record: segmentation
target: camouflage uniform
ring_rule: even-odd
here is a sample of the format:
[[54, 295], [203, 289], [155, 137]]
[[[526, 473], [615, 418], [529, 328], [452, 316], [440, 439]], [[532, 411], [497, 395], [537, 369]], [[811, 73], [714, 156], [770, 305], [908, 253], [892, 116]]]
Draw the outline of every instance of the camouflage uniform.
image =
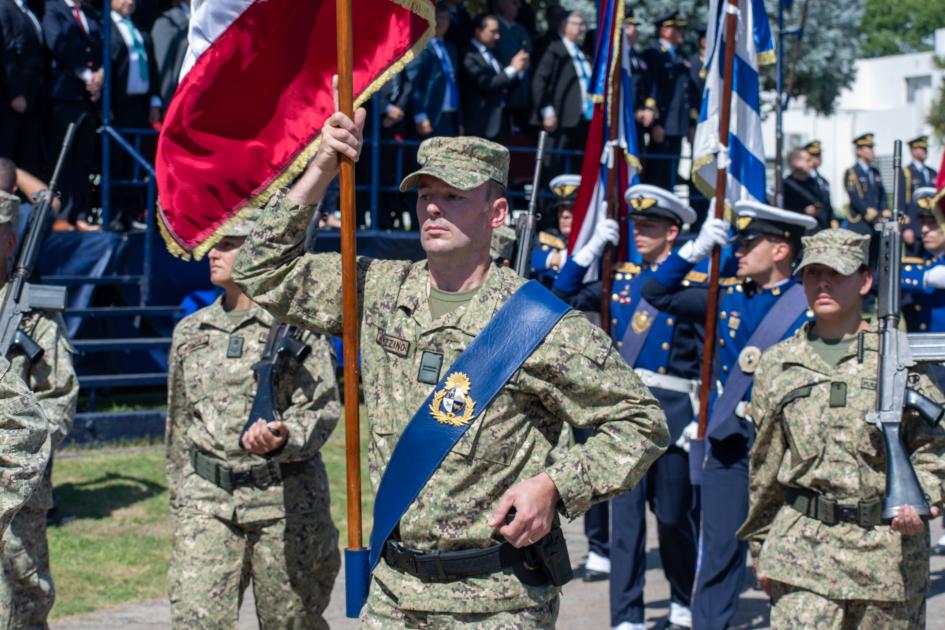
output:
[[260, 358], [274, 318], [259, 307], [227, 314], [220, 299], [182, 320], [175, 328], [170, 356], [166, 470], [174, 528], [174, 546], [168, 581], [174, 628], [235, 628], [242, 595], [252, 577], [258, 619], [262, 628], [328, 628], [323, 616], [340, 563], [337, 530], [331, 520], [327, 474], [319, 450], [335, 427], [340, 413], [333, 348], [327, 339], [306, 333], [302, 339], [312, 347], [303, 364], [292, 361], [283, 362], [276, 379], [278, 407], [289, 431], [287, 444], [270, 459], [283, 470], [284, 482], [264, 488], [243, 485], [229, 492], [195, 473], [194, 448], [221, 466], [242, 471], [270, 460], [242, 450], [239, 437], [247, 419], [256, 389], [252, 365]]
[[[884, 524], [870, 528], [844, 521], [830, 526], [787, 505], [791, 492], [813, 492], [842, 504], [881, 500], [885, 489], [885, 451], [881, 431], [864, 419], [875, 404], [878, 362], [878, 326], [874, 323], [860, 336], [865, 349], [863, 361], [857, 359], [858, 339], [850, 339], [847, 351], [833, 368], [814, 350], [807, 336], [813, 324], [808, 323], [791, 338], [766, 351], [754, 376], [752, 410], [759, 429], [751, 454], [749, 515], [738, 534], [748, 542], [759, 573], [775, 582], [771, 627], [864, 628], [924, 628], [924, 596], [928, 587], [929, 533], [905, 537]], [[903, 436], [914, 467], [931, 504], [942, 504], [942, 482], [945, 477], [945, 429], [929, 427], [919, 416], [908, 410], [903, 417]], [[849, 276], [866, 258], [869, 238], [844, 230], [827, 230], [805, 240], [805, 255], [801, 267], [813, 263], [825, 264]], [[941, 402], [944, 398], [924, 373], [917, 371], [910, 379], [911, 385], [932, 399]], [[846, 389], [843, 397], [833, 393]]]
[[[0, 357], [0, 451], [2, 458], [0, 469], [0, 532], [6, 532], [16, 513], [44, 481], [44, 476], [51, 450], [47, 419], [35, 397], [6, 359]], [[10, 599], [0, 599], [0, 621], [4, 620]]]
[[[449, 551], [489, 547], [495, 543], [487, 518], [503, 493], [515, 483], [546, 471], [561, 493], [560, 511], [573, 519], [593, 504], [631, 488], [669, 443], [664, 415], [641, 382], [613, 349], [606, 334], [575, 311], [565, 315], [448, 454], [399, 523], [399, 537], [404, 546], [425, 551]], [[369, 471], [375, 490], [402, 431], [433, 387], [417, 380], [423, 352], [442, 354], [442, 375], [523, 281], [509, 269], [493, 265], [479, 289], [467, 305], [431, 321], [428, 296], [430, 284], [427, 263], [361, 258], [357, 261], [363, 389], [370, 430]], [[342, 314], [340, 259], [337, 254], [303, 254], [302, 239], [314, 208], [292, 204], [280, 192], [272, 200], [237, 257], [232, 276], [257, 302], [279, 317], [322, 333], [340, 334]], [[403, 617], [432, 618], [433, 627], [444, 627], [467, 616], [486, 627], [552, 627], [558, 588], [526, 586], [509, 572], [429, 584], [379, 562], [361, 623], [368, 627], [404, 627]], [[418, 154], [421, 171], [469, 191], [492, 179], [505, 185], [509, 154], [503, 147], [475, 138], [425, 140]], [[549, 455], [565, 425], [598, 429], [589, 441], [550, 463]], [[402, 190], [416, 181], [417, 172], [403, 181]]]
[[[0, 624], [7, 623], [2, 627], [23, 628], [44, 627], [55, 598], [54, 586], [50, 572], [46, 528], [46, 513], [53, 507], [51, 469], [47, 468], [42, 481], [35, 492], [16, 515], [2, 538], [3, 551], [0, 564]], [[59, 315], [36, 311], [25, 316], [19, 327], [43, 349], [43, 355], [33, 364], [21, 352], [13, 352], [10, 357], [13, 372], [32, 390], [47, 419], [51, 450], [55, 450], [72, 429], [79, 387], [73, 367], [73, 349], [64, 332], [64, 323]], [[0, 224], [15, 223], [16, 217], [4, 212], [0, 214]]]

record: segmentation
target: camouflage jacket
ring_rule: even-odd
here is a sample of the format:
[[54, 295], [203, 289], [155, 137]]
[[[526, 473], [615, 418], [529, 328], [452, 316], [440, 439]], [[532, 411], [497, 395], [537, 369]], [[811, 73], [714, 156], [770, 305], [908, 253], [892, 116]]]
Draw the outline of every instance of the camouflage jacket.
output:
[[16, 512], [45, 480], [44, 474], [50, 457], [51, 447], [47, 420], [40, 405], [33, 394], [5, 359], [0, 358], [0, 448], [3, 463], [0, 467], [0, 537], [6, 529]]
[[[26, 315], [19, 328], [30, 336], [44, 351], [42, 357], [32, 364], [23, 353], [13, 351], [9, 357], [13, 370], [32, 390], [47, 419], [51, 448], [55, 450], [72, 429], [75, 417], [79, 386], [73, 365], [73, 348], [65, 333], [65, 325], [58, 313], [35, 311]], [[26, 505], [24, 509], [47, 510], [53, 508], [52, 485], [48, 475]]]
[[[496, 543], [486, 520], [502, 494], [512, 485], [544, 471], [554, 480], [561, 497], [560, 511], [573, 519], [595, 503], [631, 488], [668, 444], [665, 418], [653, 397], [612, 347], [607, 335], [575, 311], [566, 315], [471, 426], [439, 467], [399, 523], [400, 539], [410, 548], [445, 551], [484, 548]], [[494, 266], [469, 304], [432, 322], [428, 303], [429, 277], [427, 263], [359, 258], [358, 272], [363, 390], [370, 430], [369, 471], [375, 490], [399, 436], [434, 386], [417, 381], [421, 356], [426, 351], [443, 355], [441, 376], [523, 281], [507, 268]], [[338, 254], [303, 254], [302, 242], [313, 208], [289, 204], [280, 193], [273, 198], [237, 257], [233, 278], [259, 303], [279, 317], [320, 332], [340, 334], [342, 313], [340, 258]], [[500, 573], [447, 583], [426, 584], [381, 562], [374, 574], [406, 609], [455, 612], [485, 612], [541, 605], [557, 594], [553, 587], [528, 588], [512, 575]], [[597, 429], [592, 438], [553, 463], [548, 460], [564, 424]]]
[[[867, 529], [851, 522], [829, 526], [784, 505], [788, 486], [814, 491], [844, 504], [882, 497], [885, 490], [885, 450], [880, 430], [865, 420], [875, 403], [878, 363], [878, 336], [875, 322], [864, 334], [864, 362], [857, 361], [857, 340], [851, 340], [848, 352], [833, 370], [808, 343], [809, 323], [764, 354], [754, 375], [752, 410], [759, 428], [750, 459], [750, 509], [738, 535], [748, 541], [761, 575], [832, 598], [880, 601], [903, 601], [925, 591], [928, 581], [929, 535], [903, 536], [882, 525]], [[903, 436], [922, 485], [932, 504], [942, 504], [942, 483], [945, 478], [945, 429], [933, 428], [909, 410], [903, 417]], [[917, 372], [912, 378], [920, 392], [939, 402], [944, 398], [924, 373]], [[830, 407], [831, 383], [845, 383], [846, 404]]]
[[[266, 458], [243, 451], [238, 441], [257, 390], [252, 365], [260, 359], [274, 318], [256, 305], [234, 322], [223, 309], [221, 299], [181, 320], [174, 329], [168, 376], [168, 417], [166, 427], [166, 469], [172, 510], [187, 508], [235, 522], [244, 523], [280, 518], [294, 513], [329, 512], [329, 494], [326, 470], [319, 452], [336, 425], [341, 411], [334, 369], [336, 364], [332, 343], [323, 337], [306, 333], [302, 339], [311, 346], [311, 352], [302, 364], [286, 360], [276, 378], [277, 403], [282, 417], [289, 428], [288, 442], [271, 460], [280, 463], [308, 461], [308, 469], [266, 489], [239, 487], [231, 494], [195, 474], [190, 461], [193, 447], [239, 471], [266, 462]], [[243, 338], [240, 356], [227, 356], [231, 335]]]

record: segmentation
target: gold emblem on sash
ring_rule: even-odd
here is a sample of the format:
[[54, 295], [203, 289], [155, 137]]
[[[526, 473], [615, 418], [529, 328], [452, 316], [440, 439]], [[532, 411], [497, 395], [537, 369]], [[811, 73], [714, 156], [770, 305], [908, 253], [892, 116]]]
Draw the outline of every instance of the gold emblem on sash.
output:
[[638, 335], [643, 333], [648, 330], [652, 323], [652, 320], [647, 311], [639, 310], [634, 313], [631, 323], [632, 330]]
[[740, 352], [738, 359], [738, 364], [741, 370], [747, 374], [751, 374], [757, 369], [762, 353], [761, 349], [755, 346], [747, 346]]
[[473, 419], [475, 407], [475, 401], [468, 396], [471, 384], [467, 374], [460, 372], [455, 372], [447, 377], [444, 388], [435, 393], [429, 408], [432, 417], [438, 422], [458, 427], [467, 424]]

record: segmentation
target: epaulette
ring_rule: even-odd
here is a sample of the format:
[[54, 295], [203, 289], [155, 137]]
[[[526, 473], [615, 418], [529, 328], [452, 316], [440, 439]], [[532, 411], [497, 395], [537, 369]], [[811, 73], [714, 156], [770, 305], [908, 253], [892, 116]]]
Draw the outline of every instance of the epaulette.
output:
[[538, 234], [539, 243], [558, 249], [564, 249], [566, 246], [565, 242], [560, 238], [543, 231]]
[[708, 278], [708, 274], [703, 272], [695, 271], [691, 271], [685, 276], [684, 281], [699, 283], [704, 283]]
[[622, 262], [615, 268], [615, 272], [621, 273], [625, 273], [635, 275], [640, 272], [640, 266], [637, 264], [629, 262]]
[[719, 281], [720, 286], [732, 286], [740, 284], [743, 281], [737, 277], [728, 277], [726, 278], [721, 278]]

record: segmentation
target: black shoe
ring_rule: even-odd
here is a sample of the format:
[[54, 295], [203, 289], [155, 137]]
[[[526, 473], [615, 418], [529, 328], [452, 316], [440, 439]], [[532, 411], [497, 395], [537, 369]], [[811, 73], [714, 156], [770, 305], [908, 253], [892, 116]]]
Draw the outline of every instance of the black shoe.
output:
[[584, 582], [596, 582], [600, 581], [609, 580], [609, 572], [594, 571], [596, 570], [589, 570], [585, 568], [585, 570], [582, 578]]
[[691, 630], [690, 626], [685, 626], [678, 624], [673, 623], [669, 623], [665, 628], [665, 630]]

